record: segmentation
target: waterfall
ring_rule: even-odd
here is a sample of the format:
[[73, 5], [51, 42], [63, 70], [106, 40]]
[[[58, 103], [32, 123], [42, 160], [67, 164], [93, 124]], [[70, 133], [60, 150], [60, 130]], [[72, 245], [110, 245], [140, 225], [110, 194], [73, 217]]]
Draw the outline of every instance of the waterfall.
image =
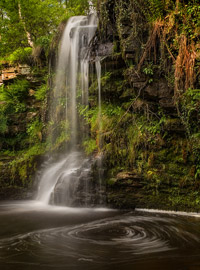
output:
[[[58, 62], [55, 81], [54, 94], [54, 100], [51, 111], [55, 112], [60, 100], [64, 95], [65, 99], [65, 112], [66, 110], [65, 120], [69, 122], [70, 126], [70, 149], [61, 160], [51, 163], [46, 167], [42, 173], [39, 189], [37, 196], [37, 200], [47, 204], [51, 203], [51, 204], [72, 206], [81, 205], [87, 205], [89, 201], [94, 201], [94, 194], [89, 185], [89, 180], [91, 180], [91, 164], [90, 160], [85, 158], [83, 154], [79, 151], [77, 146], [80, 142], [80, 134], [78, 134], [80, 129], [77, 110], [77, 96], [81, 87], [82, 102], [83, 106], [88, 104], [89, 74], [89, 69], [90, 53], [88, 49], [97, 27], [97, 21], [94, 15], [89, 16], [76, 16], [69, 19], [63, 34], [60, 46]], [[99, 61], [98, 67], [99, 69], [100, 62]], [[88, 195], [89, 192], [93, 194]]]
[[102, 121], [101, 116], [102, 118], [101, 105], [102, 107], [101, 102], [101, 65], [99, 57], [97, 57], [95, 63], [97, 76], [98, 90], [98, 114], [99, 130], [99, 149], [101, 152], [102, 144]]
[[[77, 131], [78, 126], [77, 111], [77, 89], [81, 82], [82, 94], [82, 100], [84, 105], [87, 105], [88, 101], [89, 72], [89, 57], [88, 48], [89, 44], [95, 33], [97, 27], [96, 23], [96, 17], [92, 15], [88, 17], [83, 16], [79, 16], [71, 17], [68, 22], [62, 37], [59, 55], [58, 65], [56, 74], [55, 95], [56, 100], [60, 97], [64, 89], [66, 96], [65, 106], [66, 108], [66, 118], [70, 124], [71, 130], [71, 146], [72, 148], [76, 147], [77, 143]], [[81, 76], [81, 80], [79, 77], [79, 71]]]
[[95, 62], [96, 72], [97, 76], [98, 90], [98, 116], [99, 134], [99, 139], [98, 137], [99, 143], [99, 150], [100, 154], [99, 155], [97, 164], [98, 168], [98, 177], [100, 188], [99, 187], [100, 195], [99, 193], [100, 201], [103, 201], [103, 198], [101, 193], [102, 189], [102, 185], [103, 169], [102, 159], [103, 157], [101, 152], [102, 148], [102, 110], [101, 93], [101, 66], [100, 57], [97, 56]]

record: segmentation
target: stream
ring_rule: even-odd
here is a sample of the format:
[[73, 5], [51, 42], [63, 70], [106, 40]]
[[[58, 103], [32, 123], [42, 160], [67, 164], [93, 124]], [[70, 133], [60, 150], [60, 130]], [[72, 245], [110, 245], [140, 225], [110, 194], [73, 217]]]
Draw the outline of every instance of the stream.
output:
[[200, 215], [194, 216], [180, 215], [172, 213], [144, 212], [139, 210], [131, 212], [100, 208], [93, 209], [87, 208], [76, 208], [52, 206], [45, 205], [37, 201], [14, 201], [12, 202], [1, 202], [0, 207], [0, 269], [5, 270], [29, 270], [42, 269], [46, 270], [55, 269], [106, 269], [163, 270], [175, 269], [186, 270], [195, 270], [200, 269]]

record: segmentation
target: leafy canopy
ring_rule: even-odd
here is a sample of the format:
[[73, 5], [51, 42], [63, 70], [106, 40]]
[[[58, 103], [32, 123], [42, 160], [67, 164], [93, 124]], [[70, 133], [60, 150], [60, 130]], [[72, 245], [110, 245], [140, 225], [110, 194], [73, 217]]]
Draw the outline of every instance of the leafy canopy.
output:
[[29, 35], [31, 40], [34, 45], [40, 45], [44, 48], [47, 49], [52, 37], [57, 30], [57, 27], [62, 20], [74, 15], [82, 15], [86, 13], [89, 9], [89, 4], [87, 0], [17, 0], [1, 0], [0, 3], [0, 58], [3, 58], [19, 48], [25, 48], [30, 46], [30, 43], [27, 37]]

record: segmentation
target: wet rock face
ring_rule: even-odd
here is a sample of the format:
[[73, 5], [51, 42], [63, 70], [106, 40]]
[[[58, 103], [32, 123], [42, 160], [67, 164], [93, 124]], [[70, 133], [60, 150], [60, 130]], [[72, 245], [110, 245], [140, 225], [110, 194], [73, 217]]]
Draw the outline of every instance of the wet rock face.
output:
[[101, 44], [98, 44], [97, 55], [102, 57], [112, 55], [113, 49], [113, 43], [109, 42]]
[[35, 172], [35, 168], [38, 167], [41, 162], [41, 160], [39, 156], [27, 161], [22, 161], [16, 168], [12, 162], [15, 161], [15, 157], [8, 156], [4, 155], [1, 155], [0, 160], [0, 200], [28, 199], [32, 199], [34, 191], [31, 186], [32, 186], [33, 176]]
[[141, 182], [142, 178], [141, 176], [134, 172], [121, 172], [117, 174], [116, 179], [116, 183], [114, 184], [121, 186], [119, 185], [124, 186], [128, 186], [137, 188], [141, 188], [142, 186]]
[[107, 205], [108, 205], [113, 208], [132, 209], [133, 209], [138, 206], [138, 203], [143, 196], [144, 196], [143, 191], [143, 177], [136, 171], [123, 171], [119, 173], [113, 178], [108, 180], [107, 185]]
[[[102, 79], [107, 80], [102, 85], [102, 103], [111, 104], [114, 109], [118, 106], [125, 108], [124, 113], [124, 121], [120, 119], [120, 124], [114, 129], [119, 131], [105, 139], [104, 144], [106, 150], [106, 143], [109, 147], [107, 151], [108, 158], [107, 165], [108, 170], [107, 187], [107, 202], [110, 206], [119, 208], [150, 207], [160, 207], [164, 209], [184, 209], [192, 205], [199, 208], [195, 200], [195, 191], [200, 190], [194, 185], [196, 181], [194, 177], [195, 164], [191, 142], [188, 138], [185, 121], [185, 113], [181, 116], [177, 104], [174, 87], [174, 64], [166, 48], [163, 48], [159, 33], [154, 40], [153, 33], [154, 29], [142, 12], [145, 1], [117, 0], [119, 1], [105, 0], [99, 6], [100, 25], [93, 49], [102, 59]], [[131, 104], [131, 100], [134, 100], [130, 109], [127, 104]], [[183, 187], [185, 193], [182, 197]], [[196, 114], [192, 118], [197, 119]], [[91, 100], [91, 107], [94, 106]], [[195, 141], [195, 150], [197, 144]], [[187, 188], [190, 183], [191, 187]], [[180, 103], [180, 107], [184, 106]], [[188, 193], [188, 197], [184, 195]]]
[[175, 107], [173, 97], [174, 92], [172, 88], [169, 87], [167, 81], [163, 79], [160, 79], [159, 82], [157, 82], [147, 85], [144, 89], [143, 94], [143, 98], [148, 101], [150, 102], [153, 101], [160, 105], [160, 107], [172, 113], [176, 112], [175, 111]]
[[[117, 59], [118, 63], [113, 65], [112, 57], [114, 60], [117, 54], [121, 54], [124, 62], [120, 62], [120, 69], [123, 65], [124, 71], [127, 70], [126, 77], [139, 97], [150, 103], [150, 108], [152, 102], [164, 109], [174, 116], [176, 110], [173, 99], [174, 93], [173, 85], [171, 87], [164, 70], [161, 66], [160, 60], [161, 58], [161, 43], [158, 37], [155, 41], [155, 48], [146, 52], [145, 51], [145, 47], [150, 37], [152, 30], [150, 25], [144, 17], [140, 13], [137, 5], [142, 5], [142, 1], [138, 3], [128, 0], [124, 1], [120, 0], [116, 3], [111, 0], [105, 0], [99, 8], [100, 32], [97, 36], [94, 42], [94, 52], [104, 59], [102, 61], [107, 67], [112, 66], [118, 69], [120, 58]], [[133, 68], [128, 71], [127, 66], [132, 66]], [[111, 5], [114, 9], [111, 10]]]
[[101, 179], [99, 179], [99, 169], [97, 166], [97, 160], [93, 159], [85, 159], [81, 167], [74, 171], [70, 172], [63, 172], [59, 177], [51, 196], [50, 200], [50, 204], [54, 205], [74, 207], [84, 207], [88, 206], [93, 207], [93, 206], [102, 205], [103, 202], [105, 202], [105, 190], [101, 183]]
[[145, 98], [151, 100], [159, 99], [160, 100], [165, 98], [170, 99], [172, 99], [173, 95], [173, 90], [169, 88], [166, 81], [165, 80], [161, 80], [157, 83], [153, 83], [152, 85], [148, 85], [145, 89], [144, 94], [145, 94]]

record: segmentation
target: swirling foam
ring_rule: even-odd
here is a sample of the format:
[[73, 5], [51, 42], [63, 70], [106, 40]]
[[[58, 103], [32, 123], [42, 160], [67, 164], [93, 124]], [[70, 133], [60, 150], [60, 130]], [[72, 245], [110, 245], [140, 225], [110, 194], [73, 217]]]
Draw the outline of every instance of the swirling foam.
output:
[[[186, 246], [199, 245], [199, 239], [194, 232], [185, 230], [184, 226], [180, 226], [180, 222], [173, 218], [146, 216], [136, 216], [128, 214], [126, 215], [99, 220], [80, 225], [63, 227], [36, 231], [1, 240], [0, 243], [0, 250], [3, 251], [1, 259], [5, 256], [16, 256], [28, 252], [34, 259], [36, 258], [40, 261], [56, 260], [63, 264], [75, 261], [91, 263], [95, 261], [96, 264], [109, 259], [110, 263], [115, 262], [129, 262], [132, 260], [140, 258], [146, 254], [165, 253]], [[109, 258], [107, 254], [111, 254]]]

